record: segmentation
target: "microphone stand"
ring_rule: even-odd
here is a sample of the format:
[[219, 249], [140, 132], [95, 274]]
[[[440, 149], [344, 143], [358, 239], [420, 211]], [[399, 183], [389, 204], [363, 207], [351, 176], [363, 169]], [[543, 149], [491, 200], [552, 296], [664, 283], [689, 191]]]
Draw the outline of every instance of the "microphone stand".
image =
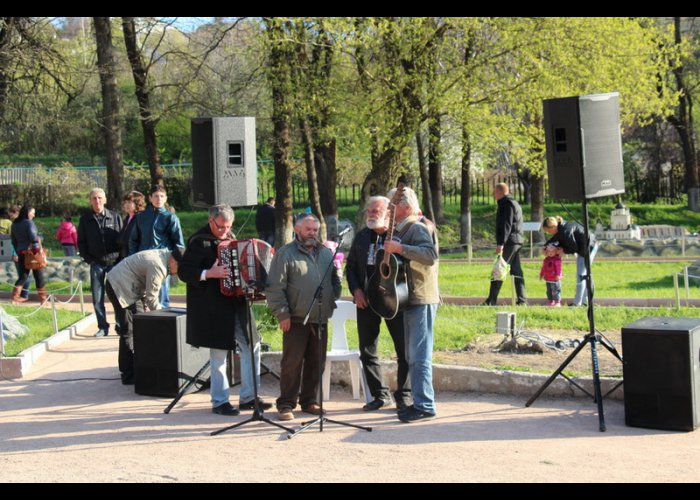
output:
[[[290, 439], [315, 424], [319, 423], [319, 432], [323, 432], [323, 426], [324, 422], [328, 422], [364, 430], [371, 432], [372, 428], [325, 418], [323, 407], [322, 377], [324, 366], [323, 357], [326, 346], [322, 341], [322, 335], [323, 325], [320, 323], [314, 324], [310, 322], [309, 326], [316, 335], [318, 339], [318, 398], [320, 410], [320, 415], [311, 421], [303, 422], [300, 428], [286, 436]], [[339, 242], [320, 282], [314, 294], [313, 298], [303, 322], [306, 325], [315, 304], [318, 304], [319, 321], [321, 320], [323, 284], [329, 272], [334, 266], [334, 260], [340, 246]], [[326, 322], [326, 333], [328, 330], [328, 326]]]
[[209, 434], [213, 436], [244, 425], [251, 422], [260, 421], [280, 428], [289, 433], [294, 433], [295, 431], [265, 417], [264, 411], [260, 406], [260, 401], [258, 395], [258, 387], [256, 373], [256, 367], [254, 353], [253, 323], [252, 304], [254, 289], [250, 285], [246, 285], [246, 315], [249, 353], [251, 361], [251, 367], [254, 396], [254, 411], [252, 416], [248, 419], [212, 432]]

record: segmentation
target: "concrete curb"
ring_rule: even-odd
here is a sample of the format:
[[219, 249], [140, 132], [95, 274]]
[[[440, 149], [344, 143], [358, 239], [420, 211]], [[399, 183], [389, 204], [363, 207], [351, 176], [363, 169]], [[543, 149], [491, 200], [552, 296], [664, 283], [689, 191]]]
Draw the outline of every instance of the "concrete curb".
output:
[[[438, 364], [433, 364], [433, 383], [435, 391], [474, 392], [530, 397], [544, 384], [551, 374], [536, 374], [532, 373]], [[94, 312], [65, 329], [37, 344], [23, 351], [16, 357], [0, 358], [0, 373], [4, 378], [13, 379], [24, 377], [31, 367], [42, 355], [53, 347], [63, 343], [95, 323], [96, 319]], [[589, 397], [559, 376], [549, 386], [543, 395], [551, 397]], [[349, 361], [337, 361], [331, 364], [331, 383], [347, 387], [351, 385]], [[262, 363], [279, 375], [282, 352], [262, 352]], [[385, 379], [390, 381], [390, 387], [396, 379], [397, 365], [395, 361], [382, 360], [381, 364]], [[621, 381], [616, 378], [601, 377], [601, 387], [604, 395]], [[592, 394], [593, 390], [592, 377], [581, 377], [572, 379]], [[621, 387], [610, 394], [607, 398], [621, 400], [625, 396]]]
[[[480, 368], [438, 364], [433, 364], [433, 387], [437, 391], [472, 392], [522, 396], [530, 399], [551, 375], [502, 370], [493, 370]], [[542, 395], [551, 397], [590, 397], [559, 376], [549, 386]], [[347, 361], [336, 361], [331, 366], [331, 383], [348, 387], [351, 383], [349, 365]], [[391, 390], [395, 390], [394, 382], [396, 378], [397, 365], [395, 361], [381, 360], [384, 379], [389, 380]], [[280, 370], [281, 351], [262, 353], [262, 362], [276, 373]], [[601, 377], [601, 389], [604, 396], [622, 379], [606, 377]], [[592, 377], [571, 378], [593, 395], [593, 384]], [[624, 395], [621, 386], [606, 398], [622, 400]]]
[[0, 373], [4, 378], [11, 379], [20, 378], [24, 377], [34, 363], [46, 352], [52, 348], [69, 340], [80, 331], [95, 323], [96, 318], [93, 312], [67, 328], [60, 331], [46, 339], [28, 348], [21, 352], [15, 357], [10, 357], [0, 358]]

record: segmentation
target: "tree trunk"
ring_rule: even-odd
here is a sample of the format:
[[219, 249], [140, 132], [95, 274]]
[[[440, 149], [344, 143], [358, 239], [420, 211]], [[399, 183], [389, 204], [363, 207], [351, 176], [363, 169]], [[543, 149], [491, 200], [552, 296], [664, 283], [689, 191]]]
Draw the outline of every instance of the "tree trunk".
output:
[[323, 187], [325, 195], [320, 197], [321, 210], [324, 214], [337, 216], [338, 212], [336, 192], [337, 180], [336, 157], [336, 139], [334, 138], [326, 142], [316, 143], [314, 147], [315, 157], [315, 163], [318, 185]]
[[272, 98], [272, 112], [273, 134], [272, 148], [275, 176], [276, 208], [275, 212], [276, 216], [275, 245], [278, 248], [292, 240], [293, 236], [293, 218], [291, 172], [291, 137], [289, 124], [291, 113], [290, 99], [291, 85], [291, 70], [289, 66], [293, 60], [293, 56], [279, 43], [283, 36], [280, 20], [275, 18], [263, 18], [266, 26], [268, 38], [271, 44], [268, 61], [267, 76], [271, 88]]
[[364, 207], [366, 202], [369, 197], [377, 195], [385, 196], [394, 185], [394, 181], [397, 177], [399, 172], [400, 152], [394, 148], [389, 148], [378, 154], [373, 151], [371, 160], [372, 164], [371, 170], [367, 175], [362, 185], [361, 192], [360, 207]]
[[122, 17], [122, 24], [126, 49], [135, 84], [135, 92], [139, 108], [140, 119], [143, 131], [145, 151], [149, 166], [151, 181], [151, 185], [164, 185], [163, 178], [164, 174], [161, 165], [157, 146], [156, 123], [151, 112], [150, 93], [148, 87], [148, 71], [144, 64], [138, 48], [134, 19], [133, 17]]
[[110, 17], [93, 17], [97, 52], [97, 61], [100, 77], [103, 105], [101, 125], [105, 141], [106, 151], [107, 181], [107, 206], [116, 210], [120, 209], [123, 196], [123, 178], [124, 174], [123, 159], [123, 150], [121, 132], [121, 122], [119, 112], [119, 98], [111, 30]]
[[460, 200], [460, 244], [466, 247], [470, 258], [471, 256], [472, 235], [471, 214], [471, 184], [470, 180], [471, 160], [471, 143], [469, 133], [465, 124], [462, 127], [462, 142], [461, 177]]
[[22, 18], [10, 17], [1, 17], [0, 20], [0, 124], [2, 124], [4, 119], [6, 105], [12, 78], [10, 70], [12, 59], [10, 54], [10, 50], [17, 20]]
[[429, 138], [428, 167], [430, 187], [432, 202], [432, 212], [434, 215], [433, 221], [440, 224], [445, 222], [443, 207], [443, 198], [442, 183], [443, 179], [442, 172], [442, 164], [441, 125], [439, 116], [430, 119], [428, 128]]
[[435, 215], [433, 211], [432, 194], [431, 195], [428, 167], [426, 160], [425, 151], [421, 129], [419, 128], [415, 135], [418, 158], [419, 170], [421, 182], [422, 202], [423, 212], [426, 217], [432, 221], [435, 221]]
[[320, 223], [319, 231], [319, 235], [322, 241], [325, 241], [327, 233], [326, 224], [320, 202], [319, 187], [316, 171], [314, 150], [310, 127], [307, 118], [299, 119], [304, 147], [304, 153], [310, 202], [312, 211], [319, 219]]
[[[678, 116], [670, 116], [669, 120], [676, 130], [680, 139], [684, 158], [686, 191], [688, 195], [688, 208], [693, 211], [700, 212], [700, 181], [698, 173], [698, 164], [695, 145], [692, 112], [692, 99], [690, 90], [686, 86], [684, 76], [684, 68], [680, 66], [673, 70], [677, 85], [677, 89], [680, 93], [678, 111]], [[676, 45], [681, 45], [681, 17], [674, 17], [674, 25], [675, 41]]]

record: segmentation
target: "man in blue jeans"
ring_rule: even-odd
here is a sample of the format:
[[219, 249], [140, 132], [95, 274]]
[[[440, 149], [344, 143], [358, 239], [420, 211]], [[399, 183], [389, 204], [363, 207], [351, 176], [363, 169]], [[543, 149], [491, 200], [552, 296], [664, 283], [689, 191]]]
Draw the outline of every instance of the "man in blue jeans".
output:
[[[438, 288], [438, 245], [437, 236], [433, 228], [420, 221], [418, 215], [420, 210], [415, 192], [411, 188], [404, 187], [402, 197], [395, 209], [395, 231], [393, 240], [383, 243], [386, 252], [400, 255], [404, 261], [409, 289], [409, 305], [403, 310], [406, 350], [413, 403], [414, 404], [396, 412], [400, 421], [406, 423], [435, 418], [436, 414], [432, 376], [433, 327], [438, 304], [440, 300]], [[393, 198], [393, 191], [387, 197]]]
[[78, 245], [81, 256], [90, 266], [90, 272], [92, 299], [99, 329], [94, 336], [99, 337], [108, 335], [110, 325], [107, 321], [104, 301], [105, 291], [105, 277], [119, 258], [119, 235], [122, 229], [122, 220], [119, 214], [105, 207], [106, 197], [104, 190], [100, 188], [93, 188], [90, 193], [89, 198], [92, 210], [80, 218], [78, 229]]
[[[167, 194], [165, 187], [160, 185], [153, 185], [150, 191], [149, 199], [152, 206], [137, 214], [129, 241], [129, 256], [139, 251], [151, 249], [161, 249], [166, 248], [173, 251], [178, 247], [184, 247], [184, 239], [179, 219], [175, 213], [166, 208]], [[167, 278], [161, 289], [161, 304], [164, 309], [170, 306], [169, 296], [170, 282]]]
[[[236, 239], [231, 232], [235, 212], [227, 205], [220, 204], [210, 207], [208, 224], [197, 231], [189, 238], [187, 248], [178, 266], [178, 276], [187, 286], [187, 343], [197, 347], [210, 348], [211, 378], [210, 393], [213, 413], [228, 416], [238, 415], [240, 411], [229, 403], [230, 389], [226, 375], [227, 367], [226, 358], [228, 353], [238, 345], [240, 352], [240, 367], [241, 385], [239, 395], [240, 410], [251, 410], [255, 408], [254, 380], [259, 386], [260, 368], [260, 337], [255, 326], [255, 321], [244, 297], [223, 295], [220, 285], [221, 279], [230, 275], [231, 270], [218, 259], [218, 246], [224, 239]], [[251, 360], [248, 333], [248, 325], [252, 328], [253, 342], [253, 360]], [[272, 405], [259, 399], [259, 410], [269, 410]], [[248, 322], [249, 311], [252, 316]]]

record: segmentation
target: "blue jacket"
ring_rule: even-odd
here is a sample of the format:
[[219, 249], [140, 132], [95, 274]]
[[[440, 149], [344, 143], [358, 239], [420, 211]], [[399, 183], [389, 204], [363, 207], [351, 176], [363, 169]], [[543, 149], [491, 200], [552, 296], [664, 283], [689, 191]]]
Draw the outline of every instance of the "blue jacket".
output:
[[137, 214], [130, 237], [128, 246], [130, 255], [142, 250], [168, 248], [172, 251], [177, 246], [184, 248], [184, 239], [179, 219], [176, 215], [163, 208], [156, 209], [150, 205], [146, 210]]

